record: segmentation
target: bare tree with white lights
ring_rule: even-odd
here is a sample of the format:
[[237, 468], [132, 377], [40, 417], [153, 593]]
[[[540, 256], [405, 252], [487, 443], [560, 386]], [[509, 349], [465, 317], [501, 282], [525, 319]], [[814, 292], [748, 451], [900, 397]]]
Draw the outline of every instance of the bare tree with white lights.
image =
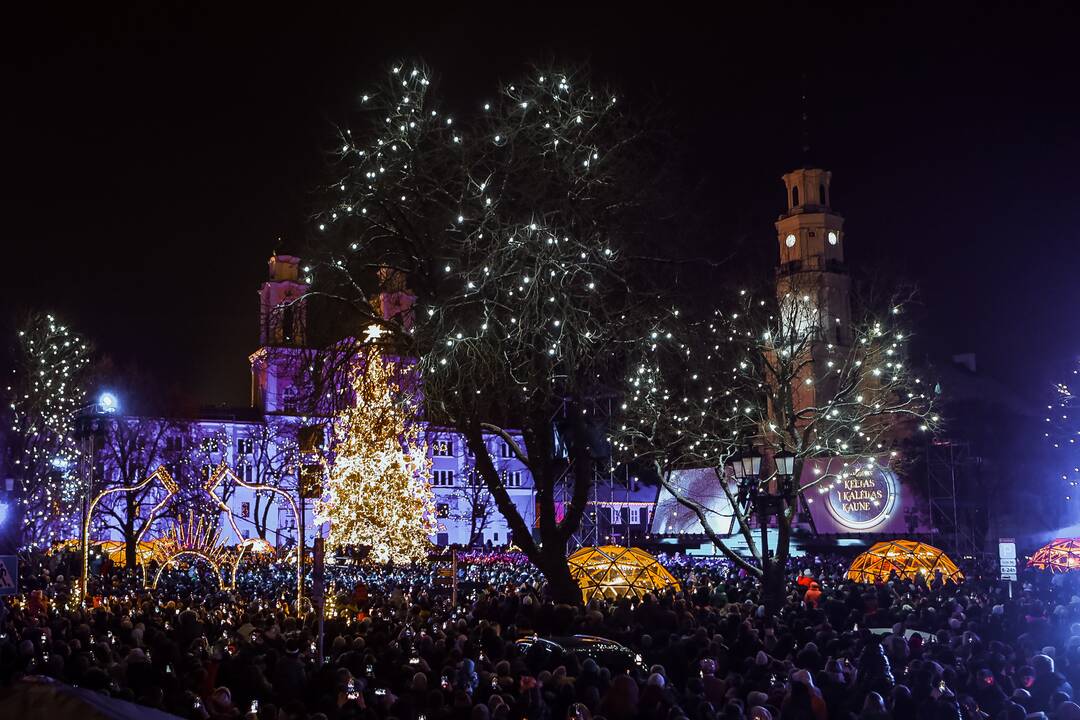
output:
[[[619, 449], [630, 457], [651, 457], [664, 484], [681, 505], [693, 513], [712, 542], [734, 565], [762, 579], [767, 603], [776, 607], [782, 597], [793, 524], [801, 499], [864, 471], [883, 457], [896, 457], [899, 441], [909, 434], [930, 431], [939, 419], [931, 410], [931, 392], [908, 365], [905, 351], [908, 335], [897, 323], [903, 304], [896, 302], [881, 316], [868, 314], [862, 322], [843, 329], [830, 324], [815, 305], [816, 296], [790, 288], [779, 297], [753, 298], [744, 291], [735, 310], [717, 310], [705, 320], [693, 320], [674, 309], [650, 328], [641, 342], [639, 360], [627, 376], [626, 416], [618, 439]], [[730, 514], [722, 517], [678, 484], [675, 471], [688, 468], [713, 468]], [[826, 472], [803, 480], [804, 462], [817, 457], [853, 458], [850, 462], [830, 463]], [[755, 562], [742, 557], [728, 546], [726, 524], [740, 534]], [[768, 525], [772, 516], [777, 532], [776, 548], [764, 548], [765, 533], [754, 534]]]
[[[642, 204], [656, 179], [657, 155], [648, 143], [639, 117], [625, 111], [618, 94], [593, 84], [586, 75], [537, 71], [474, 103], [466, 114], [454, 115], [435, 91], [430, 70], [417, 64], [394, 67], [382, 87], [364, 96], [362, 125], [342, 130], [336, 150], [336, 179], [327, 189], [327, 206], [314, 220], [327, 256], [312, 269], [313, 290], [304, 300], [327, 299], [348, 311], [350, 333], [367, 327], [366, 338], [393, 352], [416, 358], [427, 416], [462, 433], [475, 456], [475, 467], [524, 553], [544, 573], [554, 598], [580, 603], [580, 594], [566, 564], [566, 543], [582, 521], [594, 476], [594, 451], [585, 440], [572, 440], [565, 454], [555, 443], [551, 422], [558, 413], [581, 413], [601, 378], [623, 373], [612, 343], [624, 321], [645, 299], [631, 287], [637, 268], [631, 249], [653, 220]], [[484, 442], [485, 434], [501, 437], [531, 474], [536, 486], [537, 530], [519, 513]], [[560, 507], [556, 493], [569, 487], [569, 501]], [[523, 445], [508, 429], [521, 428]]]

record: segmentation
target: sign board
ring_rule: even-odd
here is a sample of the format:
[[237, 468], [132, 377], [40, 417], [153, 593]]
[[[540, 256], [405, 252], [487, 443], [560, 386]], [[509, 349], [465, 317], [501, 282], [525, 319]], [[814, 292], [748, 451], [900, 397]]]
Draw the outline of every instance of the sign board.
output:
[[18, 563], [17, 556], [13, 555], [4, 555], [0, 557], [0, 596], [16, 595], [18, 591]]
[[999, 553], [1000, 577], [1002, 580], [1013, 581], [1017, 581], [1017, 559], [1015, 542], [1013, 538], [999, 538]]

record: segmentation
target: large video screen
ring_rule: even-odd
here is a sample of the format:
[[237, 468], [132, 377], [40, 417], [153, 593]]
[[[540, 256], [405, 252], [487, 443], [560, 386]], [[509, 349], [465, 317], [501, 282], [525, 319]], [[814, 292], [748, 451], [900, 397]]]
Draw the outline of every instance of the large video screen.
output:
[[[691, 498], [703, 506], [706, 517], [714, 532], [725, 536], [730, 531], [732, 514], [730, 505], [715, 471], [711, 468], [694, 468], [672, 471], [669, 481], [681, 495]], [[680, 503], [667, 487], [661, 485], [650, 533], [662, 535], [698, 535], [705, 534], [698, 516]]]
[[[851, 457], [812, 458], [804, 461], [800, 483], [812, 523], [800, 522], [801, 527], [825, 535], [880, 534], [908, 534], [929, 532], [926, 522], [927, 516], [920, 494], [887, 465], [888, 456], [867, 458]], [[669, 481], [681, 495], [691, 498], [701, 505], [706, 518], [716, 533], [724, 535], [734, 531], [731, 506], [715, 471], [710, 467], [674, 471]], [[666, 487], [661, 488], [650, 531], [658, 535], [700, 535], [704, 532], [697, 514], [682, 505]]]
[[909, 534], [929, 531], [924, 525], [926, 513], [920, 511], [918, 493], [908, 486], [897, 473], [886, 465], [887, 458], [830, 457], [805, 459], [800, 482], [816, 532], [820, 534]]

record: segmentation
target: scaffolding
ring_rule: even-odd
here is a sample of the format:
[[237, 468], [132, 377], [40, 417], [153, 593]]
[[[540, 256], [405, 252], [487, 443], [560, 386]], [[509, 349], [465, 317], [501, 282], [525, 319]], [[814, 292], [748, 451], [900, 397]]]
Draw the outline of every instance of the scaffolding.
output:
[[[595, 464], [589, 497], [579, 526], [570, 538], [567, 552], [572, 552], [582, 547], [609, 544], [612, 526], [610, 508], [616, 501], [615, 465], [607, 434], [613, 412], [614, 394], [602, 393], [591, 397], [582, 402], [572, 403], [567, 399], [562, 402], [560, 408], [552, 417], [552, 430], [556, 435], [556, 446], [567, 462], [556, 483], [555, 501], [557, 507], [567, 508], [571, 505], [574, 489], [573, 467], [570, 462], [566, 439], [558, 429], [561, 420], [564, 424], [570, 421], [574, 412], [590, 417], [593, 423], [603, 428], [603, 450], [594, 447], [592, 454]], [[620, 535], [629, 542], [629, 529]], [[607, 511], [606, 515], [601, 515], [602, 509]]]
[[968, 443], [941, 438], [930, 440], [927, 446], [926, 459], [929, 507], [931, 528], [939, 543], [959, 556], [973, 556], [982, 553], [984, 543], [976, 529], [977, 523], [972, 511], [972, 505], [958, 492], [958, 488], [976, 487], [979, 473], [980, 458], [972, 454]]

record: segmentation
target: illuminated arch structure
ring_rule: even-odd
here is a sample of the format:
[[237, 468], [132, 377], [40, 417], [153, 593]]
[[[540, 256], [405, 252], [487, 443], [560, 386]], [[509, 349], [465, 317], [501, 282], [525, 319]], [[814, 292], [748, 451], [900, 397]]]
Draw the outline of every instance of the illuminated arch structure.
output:
[[636, 548], [607, 545], [598, 547], [583, 547], [568, 557], [568, 563], [571, 574], [581, 587], [584, 603], [596, 598], [616, 600], [632, 596], [640, 598], [649, 592], [654, 592], [669, 588], [679, 591], [681, 587], [677, 580], [661, 565], [657, 559], [642, 549]]
[[932, 580], [936, 572], [940, 572], [945, 580], [957, 583], [964, 581], [964, 575], [950, 558], [941, 550], [928, 544], [910, 540], [893, 540], [876, 543], [867, 551], [857, 556], [851, 565], [847, 574], [847, 578], [856, 582], [869, 584], [887, 581], [892, 573], [903, 579], [912, 580], [921, 577], [927, 581]]
[[[198, 556], [210, 563], [215, 569], [224, 588], [232, 587], [235, 583], [236, 572], [240, 562], [248, 550], [255, 547], [254, 543], [241, 540], [236, 551], [230, 551], [220, 543], [220, 530], [213, 530], [201, 517], [197, 526], [194, 522], [194, 511], [189, 511], [189, 521], [186, 530], [182, 522], [175, 524], [163, 538], [162, 563], [152, 583], [148, 582], [148, 559], [141, 559], [145, 586], [155, 588], [164, 568], [183, 556]], [[95, 508], [100, 501], [111, 494], [138, 492], [156, 480], [164, 487], [165, 495], [150, 511], [141, 531], [136, 539], [137, 546], [141, 547], [147, 532], [155, 520], [161, 519], [163, 511], [180, 491], [179, 485], [164, 466], [159, 466], [153, 473], [136, 485], [111, 488], [100, 493], [91, 502], [83, 524], [81, 541], [83, 561], [82, 566], [81, 591], [84, 599], [87, 591], [89, 543], [89, 529]], [[217, 494], [216, 488], [228, 478], [239, 486], [256, 491], [266, 491], [282, 496], [293, 513], [294, 521], [298, 521], [298, 508], [290, 495], [277, 487], [245, 482], [222, 461], [199, 488], [215, 510], [222, 511], [238, 539], [243, 537], [232, 511]], [[296, 552], [297, 604], [302, 595], [301, 547], [298, 542]], [[227, 567], [230, 571], [227, 577], [223, 572]]]
[[[214, 570], [221, 588], [227, 589], [235, 584], [235, 573], [243, 550], [233, 553], [220, 542], [220, 529], [214, 529], [204, 517], [200, 516], [196, 525], [193, 509], [189, 514], [187, 525], [182, 522], [175, 523], [168, 534], [162, 538], [160, 552], [162, 561], [150, 587], [156, 589], [161, 576], [166, 568], [172, 565], [180, 558], [186, 556], [194, 556], [205, 560]], [[227, 578], [222, 573], [229, 565], [233, 569]], [[235, 554], [235, 560], [229, 557]]]

